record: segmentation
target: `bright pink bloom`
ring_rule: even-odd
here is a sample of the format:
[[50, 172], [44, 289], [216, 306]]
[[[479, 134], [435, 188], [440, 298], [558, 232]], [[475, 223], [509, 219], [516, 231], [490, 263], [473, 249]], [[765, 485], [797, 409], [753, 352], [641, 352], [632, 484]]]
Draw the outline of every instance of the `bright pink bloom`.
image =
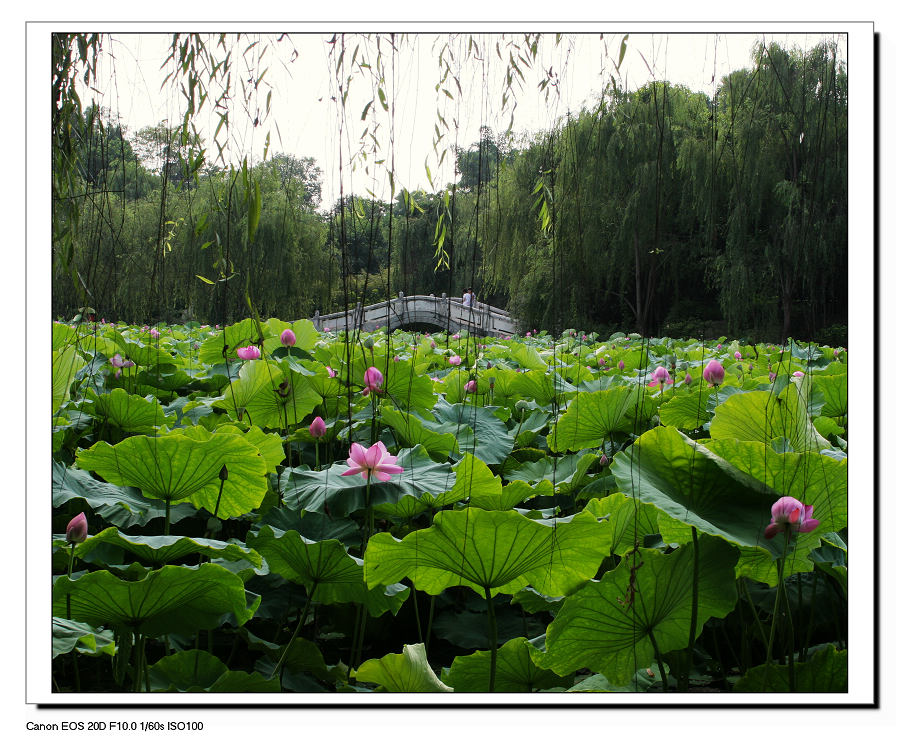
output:
[[464, 387], [465, 391], [471, 394], [477, 393], [477, 380], [468, 380]]
[[686, 385], [690, 385], [692, 382], [692, 378], [690, 374], [689, 373], [685, 375], [685, 379], [684, 381]]
[[601, 358], [598, 358], [596, 363], [598, 367], [604, 366], [606, 362], [604, 358], [600, 357]]
[[796, 377], [802, 377], [804, 376], [804, 372], [798, 370], [798, 371], [793, 372], [793, 376]]
[[661, 384], [665, 382], [670, 379], [668, 371], [665, 367], [659, 366], [654, 372], [652, 376], [653, 379]]
[[776, 374], [774, 371], [770, 371], [772, 372], [769, 372], [769, 380], [772, 382], [774, 382], [776, 378]]
[[718, 360], [712, 359], [706, 366], [703, 371], [703, 377], [710, 385], [717, 386], [724, 382], [725, 374], [724, 368]]
[[529, 331], [530, 332], [526, 332], [526, 337], [531, 337], [532, 335], [533, 334]]
[[765, 529], [764, 534], [767, 539], [772, 539], [776, 534], [787, 531], [802, 532], [811, 532], [819, 526], [819, 520], [812, 518], [814, 507], [810, 505], [804, 505], [794, 497], [786, 496], [776, 501], [771, 507], [771, 522]]
[[330, 366], [326, 365], [326, 369], [329, 375], [329, 378], [334, 378], [336, 375], [336, 373]]
[[625, 360], [620, 360], [618, 363], [618, 368], [621, 370], [619, 371], [624, 371], [625, 366], [624, 361]]
[[717, 350], [721, 350], [722, 346], [722, 345], [720, 342], [717, 346]]
[[458, 355], [449, 356], [448, 363], [455, 366], [460, 364], [462, 360], [460, 356]]
[[381, 481], [390, 480], [391, 474], [398, 474], [403, 472], [403, 468], [395, 464], [397, 457], [391, 455], [380, 440], [366, 450], [360, 443], [353, 443], [350, 448], [349, 456], [347, 460], [348, 470], [342, 473], [343, 476], [361, 474], [368, 480], [372, 476]]
[[322, 331], [327, 333], [331, 331], [330, 327], [324, 327]]
[[241, 347], [236, 350], [238, 357], [243, 360], [252, 360], [260, 358], [261, 353], [258, 347], [251, 345], [245, 347]]
[[318, 416], [312, 420], [312, 422], [309, 428], [309, 432], [314, 438], [319, 439], [323, 437], [326, 433], [327, 429], [323, 419]]
[[286, 328], [281, 334], [280, 339], [282, 344], [289, 347], [294, 346], [296, 342], [296, 335], [290, 328]]
[[380, 392], [383, 384], [383, 375], [377, 367], [372, 366], [367, 369], [364, 376], [364, 381], [367, 390], [371, 391]]
[[395, 363], [400, 361], [400, 359], [399, 355], [395, 355], [393, 358], [393, 359]]
[[436, 345], [434, 341], [431, 341], [430, 347], [433, 349], [437, 346]]
[[153, 338], [158, 339], [160, 335], [159, 331], [155, 328], [150, 329], [150, 334]]
[[66, 542], [74, 544], [82, 542], [87, 538], [88, 532], [88, 526], [85, 514], [82, 512], [71, 519], [66, 528]]
[[734, 355], [734, 358], [739, 361], [742, 360], [742, 354], [738, 351], [736, 351]]
[[458, 333], [453, 335], [453, 339], [458, 340], [460, 339], [460, 337]]
[[122, 357], [118, 352], [109, 359], [109, 363], [114, 367], [119, 368], [124, 365], [124, 361]]

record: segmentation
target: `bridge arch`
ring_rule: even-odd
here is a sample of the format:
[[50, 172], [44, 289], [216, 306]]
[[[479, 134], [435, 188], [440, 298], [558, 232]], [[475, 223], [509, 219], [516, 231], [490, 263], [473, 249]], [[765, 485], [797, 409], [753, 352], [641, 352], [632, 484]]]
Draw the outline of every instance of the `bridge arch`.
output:
[[467, 329], [470, 333], [482, 336], [498, 336], [514, 334], [517, 330], [517, 323], [505, 310], [485, 304], [478, 303], [473, 307], [464, 306], [459, 297], [435, 296], [406, 296], [400, 291], [397, 297], [388, 301], [378, 302], [364, 307], [358, 304], [355, 309], [324, 315], [317, 313], [311, 320], [318, 331], [327, 327], [333, 331], [362, 329], [369, 332], [382, 327], [391, 330], [423, 325], [439, 330], [447, 330], [452, 333]]

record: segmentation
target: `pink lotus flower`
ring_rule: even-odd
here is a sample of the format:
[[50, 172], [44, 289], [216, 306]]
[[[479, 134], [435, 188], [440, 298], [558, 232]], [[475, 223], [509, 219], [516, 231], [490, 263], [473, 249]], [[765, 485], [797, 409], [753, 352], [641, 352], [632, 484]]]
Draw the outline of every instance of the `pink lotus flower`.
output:
[[436, 345], [434, 341], [431, 341], [431, 342], [430, 346], [432, 350], [433, 349], [437, 346]]
[[364, 382], [368, 391], [381, 392], [381, 388], [383, 384], [383, 375], [377, 367], [372, 366], [367, 369], [364, 376]]
[[797, 370], [799, 371], [794, 371], [793, 374], [794, 377], [802, 377], [804, 376], [804, 372]]
[[393, 359], [395, 363], [399, 362], [400, 360], [400, 359], [399, 355], [394, 355]]
[[685, 375], [685, 377], [684, 381], [686, 385], [690, 385], [693, 381], [691, 376], [689, 373]]
[[735, 360], [739, 361], [742, 360], [742, 354], [738, 351], [736, 351], [734, 355]]
[[533, 334], [529, 331], [530, 332], [526, 332], [526, 337], [531, 337], [532, 335]]
[[280, 338], [281, 342], [284, 346], [290, 347], [295, 345], [296, 341], [296, 335], [290, 328], [286, 328], [281, 334]]
[[449, 356], [448, 363], [455, 366], [460, 364], [462, 360], [460, 356], [458, 355]]
[[608, 465], [609, 461], [608, 457], [604, 454], [601, 454], [599, 460], [599, 466], [602, 468]]
[[151, 328], [149, 332], [150, 332], [150, 334], [153, 338], [157, 339], [161, 336], [160, 335], [159, 331], [155, 328]]
[[654, 372], [652, 376], [653, 379], [661, 384], [665, 383], [666, 381], [670, 379], [668, 371], [665, 367], [659, 366]]
[[403, 468], [395, 464], [397, 457], [391, 455], [380, 440], [366, 450], [360, 443], [353, 443], [350, 448], [349, 456], [347, 460], [348, 470], [342, 473], [343, 476], [361, 474], [368, 480], [372, 476], [381, 481], [389, 481], [392, 474], [398, 474], [403, 472]]
[[327, 333], [331, 331], [331, 328], [329, 327], [324, 327], [322, 331]]
[[477, 392], [477, 381], [473, 379], [467, 381], [464, 388], [467, 393], [474, 394]]
[[706, 366], [703, 371], [703, 378], [710, 384], [714, 386], [719, 386], [724, 381], [725, 375], [724, 367], [722, 365], [717, 359], [712, 359]]
[[251, 345], [244, 347], [239, 347], [236, 351], [239, 358], [243, 360], [252, 360], [260, 358], [261, 353], [258, 347]]
[[66, 528], [66, 542], [73, 544], [82, 542], [87, 538], [88, 532], [88, 526], [85, 514], [82, 512], [71, 519]]
[[597, 359], [597, 365], [598, 367], [605, 366], [606, 363], [604, 358], [601, 357]]
[[460, 338], [459, 334], [457, 333], [452, 336], [454, 340], [459, 340]]
[[776, 378], [776, 374], [774, 371], [770, 371], [772, 372], [769, 372], [769, 378], [770, 382], [774, 382]]
[[777, 534], [783, 532], [810, 532], [816, 529], [820, 523], [817, 519], [812, 518], [814, 507], [810, 505], [804, 505], [794, 497], [786, 496], [776, 501], [771, 507], [771, 522], [765, 529], [764, 534], [767, 539], [771, 539]]
[[122, 357], [118, 352], [109, 359], [109, 363], [114, 367], [119, 368], [124, 365], [124, 361]]
[[336, 372], [330, 366], [326, 365], [326, 369], [330, 378], [334, 378], [336, 376]]
[[321, 417], [317, 416], [310, 425], [309, 430], [310, 433], [314, 438], [319, 439], [325, 436], [327, 429], [324, 421]]
[[722, 344], [720, 343], [718, 344], [717, 345], [717, 350], [721, 350], [722, 348]]

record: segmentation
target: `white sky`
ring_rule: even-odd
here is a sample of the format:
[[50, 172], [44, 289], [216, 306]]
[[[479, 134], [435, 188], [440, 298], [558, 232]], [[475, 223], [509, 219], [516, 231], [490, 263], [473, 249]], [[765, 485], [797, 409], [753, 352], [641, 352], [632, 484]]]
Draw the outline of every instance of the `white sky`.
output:
[[[693, 33], [629, 34], [625, 56], [619, 73], [614, 68], [625, 31], [601, 34], [602, 28], [585, 24], [585, 33], [566, 34], [558, 47], [552, 33], [544, 36], [540, 69], [525, 70], [526, 81], [516, 89], [515, 132], [546, 130], [555, 119], [592, 102], [613, 76], [633, 90], [651, 79], [666, 79], [712, 95], [721, 79], [732, 70], [750, 66], [751, 49], [759, 39], [807, 49], [823, 39], [836, 40], [846, 61], [846, 37], [838, 33]], [[232, 154], [258, 161], [262, 156], [267, 131], [271, 133], [270, 155], [280, 151], [314, 158], [322, 169], [323, 209], [333, 205], [343, 177], [345, 194], [372, 191], [381, 199], [390, 198], [382, 168], [372, 167], [369, 173], [348, 167], [350, 153], [357, 151], [364, 126], [359, 117], [373, 94], [370, 81], [355, 73], [347, 103], [343, 144], [343, 169], [339, 157], [339, 112], [334, 58], [329, 56], [328, 33], [292, 33], [290, 42], [275, 43], [276, 33], [253, 32], [237, 48], [241, 49], [258, 37], [271, 45], [262, 65], [269, 67], [260, 96], [261, 103], [272, 85], [272, 110], [268, 119], [255, 129], [237, 105], [231, 115]], [[395, 109], [392, 121], [376, 102], [370, 112], [378, 117], [380, 152], [368, 159], [394, 160], [398, 187], [430, 189], [424, 165], [427, 157], [437, 190], [452, 178], [452, 154], [448, 154], [442, 171], [437, 168], [438, 156], [431, 147], [439, 104], [450, 127], [446, 143], [466, 147], [476, 141], [482, 122], [497, 132], [505, 130], [510, 113], [502, 111], [500, 77], [507, 67], [493, 49], [500, 36], [471, 31], [482, 48], [484, 63], [471, 61], [458, 69], [463, 96], [450, 81], [446, 85], [455, 97], [452, 101], [434, 89], [440, 78], [436, 52], [449, 37], [447, 33], [408, 33], [393, 61], [385, 43], [387, 94]], [[111, 33], [98, 73], [98, 90], [91, 93], [100, 105], [118, 112], [130, 131], [165, 120], [181, 121], [184, 99], [173, 87], [159, 88], [171, 65], [162, 69], [172, 34], [161, 29], [159, 33]], [[195, 123], [206, 135], [208, 159], [217, 156], [209, 138], [219, 120], [208, 104]], [[559, 76], [558, 94], [547, 99], [537, 90], [544, 71], [551, 68]], [[350, 34], [346, 41], [348, 59], [361, 37]], [[296, 60], [288, 61], [293, 47], [300, 53]], [[458, 55], [463, 49], [460, 41], [454, 47]], [[392, 124], [394, 147], [389, 144]]]

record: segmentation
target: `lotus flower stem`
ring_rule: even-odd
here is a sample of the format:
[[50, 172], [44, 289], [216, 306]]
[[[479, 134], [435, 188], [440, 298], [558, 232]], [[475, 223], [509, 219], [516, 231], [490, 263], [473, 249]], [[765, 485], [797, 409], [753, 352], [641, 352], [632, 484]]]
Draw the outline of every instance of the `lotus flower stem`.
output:
[[693, 660], [693, 653], [696, 636], [696, 631], [698, 615], [699, 587], [699, 550], [698, 535], [696, 527], [691, 527], [692, 534], [693, 556], [691, 612], [688, 647], [687, 652], [687, 670], [679, 680], [679, 689], [685, 691], [687, 690], [690, 671]]
[[662, 681], [663, 691], [668, 693], [668, 679], [665, 670], [664, 665], [659, 647], [653, 634], [653, 629], [651, 626], [648, 630], [648, 636], [654, 651], [654, 655], [660, 672], [660, 676]]
[[785, 592], [783, 583], [784, 567], [791, 535], [791, 530], [789, 526], [784, 532], [785, 537], [783, 553], [780, 558], [776, 559], [778, 579], [775, 604], [773, 610], [772, 623], [767, 646], [766, 657], [766, 669], [762, 689], [764, 692], [767, 685], [769, 672], [769, 668], [772, 662], [772, 653], [774, 642], [775, 632], [777, 628], [781, 602]]
[[299, 633], [308, 614], [310, 606], [316, 591], [318, 580], [315, 580], [313, 583], [302, 612], [299, 619], [296, 627], [277, 664], [272, 674], [272, 678], [278, 677], [288, 653], [291, 647]]
[[418, 603], [417, 598], [417, 591], [414, 582], [410, 581], [410, 592], [412, 599], [419, 641], [424, 643], [424, 639], [422, 633], [422, 629]]
[[497, 643], [498, 637], [496, 616], [494, 603], [490, 588], [486, 586], [484, 590], [487, 599], [489, 624], [489, 632], [491, 648], [490, 670], [489, 681], [489, 692], [493, 693], [495, 690], [495, 682], [497, 659]]

